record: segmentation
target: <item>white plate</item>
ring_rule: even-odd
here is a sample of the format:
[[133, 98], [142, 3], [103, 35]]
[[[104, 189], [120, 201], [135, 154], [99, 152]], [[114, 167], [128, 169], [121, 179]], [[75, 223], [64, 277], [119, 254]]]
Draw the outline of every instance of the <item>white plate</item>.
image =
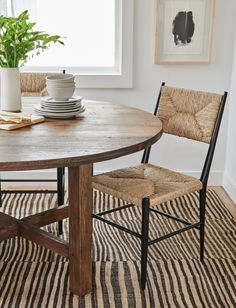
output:
[[79, 108], [67, 110], [60, 110], [46, 109], [44, 108], [40, 109], [36, 109], [38, 110], [42, 111], [40, 112], [51, 113], [59, 114], [70, 113], [79, 111], [84, 108], [81, 107]]
[[82, 97], [78, 96], [74, 96], [76, 97], [73, 97], [67, 100], [55, 100], [50, 97], [42, 97], [41, 100], [45, 102], [56, 103], [70, 103], [78, 101], [81, 101], [82, 99]]
[[52, 108], [69, 108], [79, 106], [81, 106], [82, 103], [81, 102], [75, 103], [62, 104], [60, 105], [53, 104], [42, 102], [41, 101], [41, 106], [45, 106], [46, 108], [46, 106]]
[[42, 100], [41, 105], [45, 105], [57, 107], [61, 107], [66, 106], [64, 107], [79, 105], [81, 104], [81, 101], [69, 103], [68, 102], [66, 103], [53, 103], [43, 102]]
[[79, 111], [85, 107], [83, 106], [80, 107], [71, 109], [55, 110], [56, 109], [43, 108], [41, 107], [40, 109], [36, 107], [36, 109], [42, 111], [40, 112], [53, 113], [57, 113], [55, 114], [61, 113], [61, 114], [65, 113], [69, 113]]
[[35, 110], [46, 113], [74, 113], [78, 110], [81, 110], [85, 108], [84, 105], [83, 105], [78, 108], [75, 109], [77, 110], [64, 110], [66, 111], [60, 110], [55, 110], [49, 111], [49, 110], [44, 108], [40, 105], [37, 105], [35, 108]]
[[51, 113], [49, 114], [41, 113], [38, 111], [35, 112], [39, 113], [41, 115], [42, 115], [47, 118], [64, 119], [76, 117], [82, 113], [83, 111], [84, 113], [84, 110], [80, 110], [82, 111], [72, 114], [55, 114]]
[[64, 106], [56, 106], [49, 104], [43, 103], [42, 101], [41, 106], [44, 109], [50, 110], [48, 109], [53, 110], [71, 110], [80, 108], [82, 108], [80, 107], [84, 105], [82, 104], [81, 103], [67, 106], [63, 105]]
[[54, 112], [48, 111], [44, 109], [39, 105], [34, 108], [35, 111], [41, 115], [44, 115], [45, 117], [54, 118], [69, 118], [74, 117], [85, 111], [85, 107], [83, 106], [81, 106], [81, 108], [75, 111], [65, 112]]

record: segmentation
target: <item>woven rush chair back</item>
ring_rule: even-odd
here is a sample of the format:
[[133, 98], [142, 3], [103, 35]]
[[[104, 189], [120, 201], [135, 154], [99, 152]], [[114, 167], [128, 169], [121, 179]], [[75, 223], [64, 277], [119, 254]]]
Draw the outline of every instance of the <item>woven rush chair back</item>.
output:
[[21, 91], [23, 96], [42, 96], [46, 86], [46, 82], [45, 78], [46, 78], [48, 74], [46, 73], [20, 73], [21, 85]]
[[158, 118], [162, 119], [163, 127], [163, 131], [166, 133], [175, 135], [207, 143], [210, 143], [213, 131], [220, 106], [222, 97], [222, 95], [212, 93], [193, 90], [164, 86], [162, 86], [160, 100], [158, 110]]
[[46, 77], [52, 75], [56, 75], [59, 73], [30, 73], [22, 72], [20, 73], [21, 85], [21, 91], [23, 96], [44, 96], [48, 95], [46, 87]]

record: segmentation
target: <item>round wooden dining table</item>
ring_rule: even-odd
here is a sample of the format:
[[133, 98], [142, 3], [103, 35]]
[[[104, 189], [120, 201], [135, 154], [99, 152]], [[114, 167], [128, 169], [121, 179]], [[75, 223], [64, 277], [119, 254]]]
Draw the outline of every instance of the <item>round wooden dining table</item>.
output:
[[[92, 286], [92, 264], [91, 255], [92, 233], [92, 217], [91, 219], [93, 197], [92, 192], [93, 163], [113, 159], [145, 149], [157, 141], [162, 136], [162, 125], [160, 120], [148, 112], [114, 103], [84, 100], [86, 111], [77, 118], [67, 119], [47, 119], [42, 123], [10, 131], [0, 130], [0, 171], [9, 171], [32, 170], [64, 167], [68, 167], [68, 182], [69, 204], [26, 217], [18, 219], [1, 212], [0, 217], [0, 241], [17, 236], [21, 236], [62, 255], [68, 257], [69, 263], [70, 291], [81, 296], [91, 292]], [[69, 242], [64, 240], [39, 228], [59, 220], [69, 217]], [[40, 98], [31, 98], [23, 102], [23, 112], [33, 112], [33, 108]]]

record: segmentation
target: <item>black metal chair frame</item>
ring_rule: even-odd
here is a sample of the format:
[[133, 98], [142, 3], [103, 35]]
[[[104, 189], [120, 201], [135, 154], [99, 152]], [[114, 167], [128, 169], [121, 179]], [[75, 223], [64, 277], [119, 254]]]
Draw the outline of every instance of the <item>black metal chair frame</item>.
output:
[[[28, 193], [34, 193], [32, 194], [42, 193], [44, 194], [53, 193], [57, 194], [57, 205], [60, 206], [64, 205], [65, 185], [65, 168], [63, 167], [61, 168], [57, 168], [57, 179], [1, 179], [0, 177], [0, 207], [2, 207], [2, 197], [4, 194], [8, 194], [21, 193], [19, 194]], [[57, 189], [51, 190], [45, 190], [38, 189], [27, 190], [29, 189], [23, 190], [12, 190], [6, 189], [8, 190], [2, 190], [2, 188], [1, 184], [5, 182], [6, 183], [10, 183], [15, 182], [13, 183], [20, 182], [57, 182]], [[58, 231], [60, 235], [63, 233], [63, 222], [59, 220], [58, 225]]]
[[[227, 92], [224, 91], [213, 131], [200, 179], [202, 183], [202, 188], [199, 192], [199, 222], [194, 222], [188, 221], [184, 219], [170, 215], [166, 213], [150, 207], [150, 203], [149, 198], [143, 198], [142, 203], [142, 219], [141, 234], [129, 229], [103, 217], [103, 215], [135, 206], [134, 204], [129, 204], [113, 209], [97, 213], [93, 213], [92, 217], [128, 233], [136, 237], [141, 239], [141, 289], [144, 290], [146, 285], [147, 265], [148, 246], [156, 243], [183, 232], [194, 228], [198, 229], [200, 233], [200, 261], [203, 262], [204, 258], [204, 249], [205, 205], [207, 185], [209, 174], [214, 153], [218, 135], [226, 100], [227, 96]], [[184, 224], [186, 226], [152, 240], [149, 240], [149, 215], [150, 211], [174, 220]], [[148, 163], [151, 149], [151, 147], [147, 147], [144, 151], [142, 158], [141, 163]], [[158, 109], [161, 93], [161, 89], [156, 104], [154, 114], [156, 117]], [[165, 85], [164, 81], [161, 86], [161, 87]]]

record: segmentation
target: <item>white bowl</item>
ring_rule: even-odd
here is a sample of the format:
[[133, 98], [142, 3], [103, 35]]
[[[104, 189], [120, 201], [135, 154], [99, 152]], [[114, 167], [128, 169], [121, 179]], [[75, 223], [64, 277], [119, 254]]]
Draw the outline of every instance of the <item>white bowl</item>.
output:
[[61, 87], [65, 88], [70, 87], [75, 87], [75, 82], [68, 82], [62, 83], [64, 82], [56, 83], [48, 83], [47, 81], [46, 86], [48, 87], [52, 87], [50, 88], [55, 87], [59, 87], [63, 88]]
[[76, 81], [73, 79], [65, 79], [53, 80], [47, 79], [46, 82], [48, 84], [63, 84], [72, 83]]
[[67, 87], [65, 88], [59, 87], [47, 87], [47, 90], [50, 97], [55, 100], [66, 100], [70, 99], [73, 95], [75, 88], [75, 86], [71, 87]]
[[73, 82], [75, 77], [74, 75], [70, 74], [56, 74], [58, 75], [54, 75], [48, 76], [46, 78], [46, 82]]

